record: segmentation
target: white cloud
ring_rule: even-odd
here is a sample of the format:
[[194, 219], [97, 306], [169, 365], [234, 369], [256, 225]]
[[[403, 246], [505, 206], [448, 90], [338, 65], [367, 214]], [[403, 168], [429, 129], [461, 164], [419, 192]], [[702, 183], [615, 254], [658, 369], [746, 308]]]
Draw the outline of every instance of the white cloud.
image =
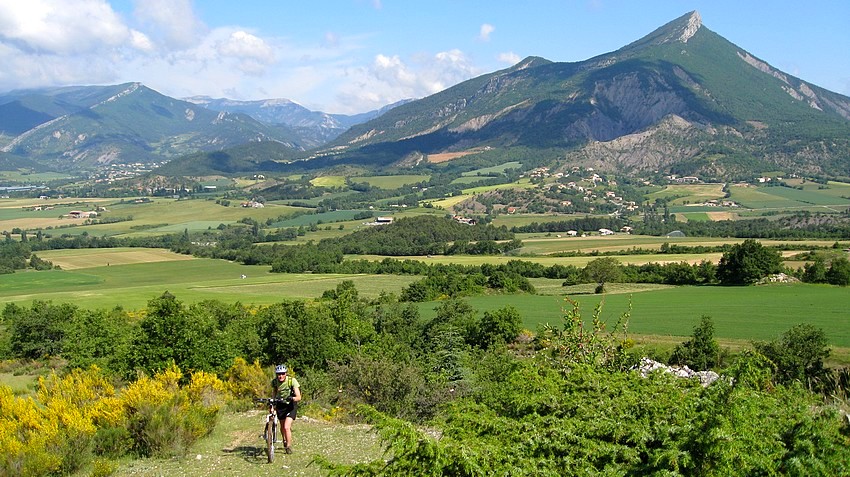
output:
[[144, 27], [150, 37], [167, 49], [184, 49], [196, 45], [201, 41], [203, 33], [206, 29], [205, 25], [200, 21], [193, 10], [191, 0], [135, 0], [134, 14]]
[[480, 26], [480, 30], [479, 34], [478, 39], [485, 42], [490, 41], [490, 36], [495, 30], [495, 28], [492, 24], [485, 23]]
[[132, 32], [104, 0], [29, 0], [25, 1], [0, 1], [0, 42], [14, 47], [26, 54], [55, 54], [59, 55], [76, 54], [102, 50], [126, 44], [133, 36]]
[[225, 58], [229, 57], [237, 60], [239, 69], [248, 74], [262, 74], [265, 70], [267, 66], [275, 62], [275, 56], [273, 50], [266, 41], [252, 34], [240, 30], [232, 32], [226, 40], [217, 44], [216, 48], [220, 56]]
[[377, 55], [371, 67], [350, 68], [346, 70], [344, 82], [338, 85], [337, 102], [334, 111], [349, 112], [360, 112], [378, 108], [390, 103], [409, 98], [419, 98], [433, 94], [459, 82], [481, 73], [471, 63], [464, 52], [454, 49], [430, 55], [420, 55], [405, 61], [397, 55]]
[[497, 60], [502, 63], [507, 63], [505, 64], [513, 65], [519, 62], [522, 58], [517, 54], [513, 52], [504, 52], [497, 55]]

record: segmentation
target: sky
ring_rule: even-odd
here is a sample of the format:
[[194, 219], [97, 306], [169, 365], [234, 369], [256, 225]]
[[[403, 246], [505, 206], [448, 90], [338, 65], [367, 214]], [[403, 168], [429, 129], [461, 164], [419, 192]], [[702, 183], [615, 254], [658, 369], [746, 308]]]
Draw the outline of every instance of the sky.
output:
[[370, 111], [400, 100], [427, 96], [472, 77], [506, 68], [530, 55], [563, 62], [579, 61], [618, 49], [690, 11], [698, 10], [706, 27], [777, 68], [819, 86], [850, 96], [850, 0], [789, 1], [709, 0], [177, 0], [0, 0], [0, 92], [49, 86], [100, 85], [139, 82], [166, 95], [181, 98], [197, 95], [244, 100], [287, 98], [315, 111], [348, 114]]

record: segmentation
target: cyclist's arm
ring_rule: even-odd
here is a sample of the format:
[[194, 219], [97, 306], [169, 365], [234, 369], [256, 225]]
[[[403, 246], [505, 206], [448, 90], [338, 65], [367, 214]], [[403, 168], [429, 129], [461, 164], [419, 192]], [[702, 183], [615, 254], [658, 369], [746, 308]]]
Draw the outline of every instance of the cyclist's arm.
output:
[[291, 399], [295, 402], [297, 402], [301, 400], [301, 394], [300, 387], [293, 387], [294, 395]]

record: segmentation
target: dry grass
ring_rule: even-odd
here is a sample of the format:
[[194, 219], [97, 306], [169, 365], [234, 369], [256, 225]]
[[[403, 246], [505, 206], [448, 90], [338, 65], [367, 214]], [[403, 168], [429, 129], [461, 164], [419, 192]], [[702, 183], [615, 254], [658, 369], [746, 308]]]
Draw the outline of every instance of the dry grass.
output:
[[432, 154], [427, 155], [427, 159], [429, 163], [440, 163], [445, 162], [459, 158], [467, 155], [476, 153], [481, 151], [476, 149], [464, 151], [448, 153]]
[[87, 249], [43, 251], [38, 253], [39, 257], [49, 261], [65, 270], [73, 270], [113, 265], [125, 265], [141, 263], [166, 262], [173, 261], [194, 260], [193, 256], [174, 253], [164, 249], [122, 248], [114, 249]]

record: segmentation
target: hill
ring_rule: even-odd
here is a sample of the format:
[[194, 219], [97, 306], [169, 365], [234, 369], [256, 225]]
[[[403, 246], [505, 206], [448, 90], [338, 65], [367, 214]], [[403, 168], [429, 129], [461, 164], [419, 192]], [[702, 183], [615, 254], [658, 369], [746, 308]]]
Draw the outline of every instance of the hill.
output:
[[295, 102], [287, 99], [268, 99], [252, 101], [241, 101], [223, 98], [212, 98], [204, 96], [188, 97], [186, 101], [203, 106], [211, 110], [245, 114], [267, 125], [274, 126], [282, 125], [295, 131], [301, 144], [308, 148], [316, 148], [334, 139], [354, 125], [362, 123], [375, 118], [396, 106], [409, 101], [403, 101], [386, 106], [380, 109], [354, 115], [334, 114], [310, 110]]
[[98, 87], [78, 87], [12, 92], [0, 98], [0, 108], [12, 114], [0, 122], [4, 135], [11, 138], [2, 146], [2, 151], [40, 162], [57, 170], [74, 171], [93, 170], [112, 163], [140, 163], [163, 162], [171, 158], [199, 151], [218, 150], [251, 142], [274, 141], [293, 149], [300, 149], [295, 133], [281, 126], [272, 128], [246, 115], [212, 111], [194, 104], [165, 96], [138, 83]]
[[352, 128], [313, 157], [344, 162], [370, 162], [381, 165], [410, 166], [423, 163], [429, 154], [483, 149], [507, 151], [522, 148], [547, 152], [554, 167], [564, 169], [577, 165], [622, 172], [640, 172], [660, 169], [681, 174], [733, 177], [765, 170], [782, 170], [790, 173], [846, 175], [850, 144], [850, 98], [825, 90], [778, 70], [703, 26], [698, 12], [690, 12], [621, 49], [580, 62], [561, 63], [530, 56], [511, 68], [474, 78], [426, 98], [396, 107], [385, 115]]

